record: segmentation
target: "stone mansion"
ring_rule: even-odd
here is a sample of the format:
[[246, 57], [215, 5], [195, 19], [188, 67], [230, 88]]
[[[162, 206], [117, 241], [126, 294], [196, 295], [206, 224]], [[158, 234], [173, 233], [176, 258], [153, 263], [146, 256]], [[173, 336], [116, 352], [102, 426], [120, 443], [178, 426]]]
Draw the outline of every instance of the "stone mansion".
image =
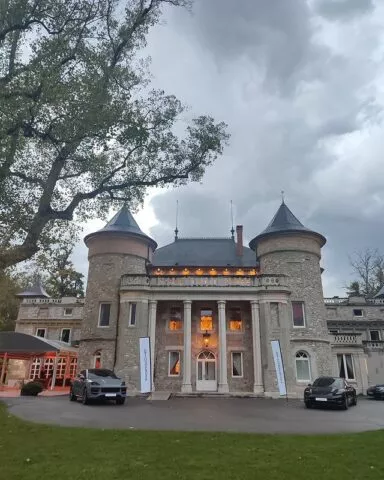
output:
[[[331, 374], [344, 377], [356, 385], [358, 392], [364, 392], [369, 384], [384, 381], [384, 287], [375, 298], [323, 299], [320, 260], [326, 237], [303, 226], [283, 201], [267, 228], [250, 241], [249, 248], [243, 245], [243, 227], [238, 225], [230, 238], [178, 238], [178, 231], [172, 244], [159, 248], [154, 240], [142, 232], [128, 209], [124, 207], [100, 230], [84, 237], [89, 253], [89, 272], [85, 302], [72, 299], [55, 300], [23, 297], [16, 330], [49, 338], [54, 331], [55, 339], [78, 344], [78, 368], [103, 367], [113, 369], [126, 381], [128, 389], [134, 393], [140, 391], [140, 365], [139, 342], [141, 337], [150, 337], [152, 390], [183, 394], [206, 393], [236, 394], [278, 397], [279, 393], [271, 345], [272, 340], [280, 340], [288, 397], [301, 396], [305, 386], [318, 376]], [[44, 319], [38, 312], [44, 306]]]

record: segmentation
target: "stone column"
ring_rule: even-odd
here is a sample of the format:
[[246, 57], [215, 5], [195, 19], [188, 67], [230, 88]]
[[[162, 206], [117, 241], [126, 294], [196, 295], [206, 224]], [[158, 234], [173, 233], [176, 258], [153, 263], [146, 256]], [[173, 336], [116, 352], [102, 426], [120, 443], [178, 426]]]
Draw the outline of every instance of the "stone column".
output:
[[156, 390], [155, 389], [154, 379], [155, 357], [156, 333], [156, 324], [157, 304], [157, 300], [149, 300], [149, 331], [150, 343], [151, 365], [151, 377], [152, 391]]
[[219, 393], [225, 393], [229, 392], [228, 382], [227, 377], [227, 353], [226, 330], [226, 311], [225, 307], [226, 303], [224, 300], [217, 301], [218, 305], [219, 341], [219, 382], [218, 389]]
[[182, 303], [184, 303], [184, 344], [183, 367], [183, 381], [181, 389], [182, 393], [188, 393], [192, 392], [191, 377], [191, 358], [192, 354], [191, 349], [191, 308], [192, 300], [186, 300]]
[[261, 351], [260, 330], [260, 326], [259, 303], [255, 300], [251, 300], [252, 324], [253, 355], [254, 379], [254, 385], [253, 389], [255, 394], [260, 394], [264, 393], [264, 390], [262, 374], [262, 362]]

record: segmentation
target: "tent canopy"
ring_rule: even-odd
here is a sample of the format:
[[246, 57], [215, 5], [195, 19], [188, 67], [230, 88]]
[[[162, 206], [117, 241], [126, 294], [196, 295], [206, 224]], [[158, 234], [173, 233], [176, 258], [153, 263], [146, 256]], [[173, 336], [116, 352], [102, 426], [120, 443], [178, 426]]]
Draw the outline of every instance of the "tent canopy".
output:
[[0, 355], [7, 353], [9, 357], [27, 357], [43, 355], [47, 353], [57, 353], [61, 349], [35, 336], [17, 332], [0, 332]]

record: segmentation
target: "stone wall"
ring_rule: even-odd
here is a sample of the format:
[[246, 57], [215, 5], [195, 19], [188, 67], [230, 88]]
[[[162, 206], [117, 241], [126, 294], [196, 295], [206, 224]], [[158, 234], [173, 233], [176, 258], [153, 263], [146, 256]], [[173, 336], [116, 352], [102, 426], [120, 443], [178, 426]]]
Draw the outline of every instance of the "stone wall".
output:
[[[108, 348], [113, 350], [107, 354], [113, 358], [115, 357], [115, 342], [117, 330], [117, 319], [119, 314], [120, 302], [120, 279], [123, 274], [132, 273], [138, 273], [142, 274], [146, 272], [146, 259], [141, 257], [119, 254], [107, 254], [103, 255], [94, 255], [89, 258], [89, 270], [86, 297], [79, 352], [79, 368], [82, 369], [89, 365], [93, 360], [89, 357], [98, 349], [99, 341], [108, 340]], [[109, 327], [99, 327], [99, 311], [101, 302], [111, 303], [110, 317]]]

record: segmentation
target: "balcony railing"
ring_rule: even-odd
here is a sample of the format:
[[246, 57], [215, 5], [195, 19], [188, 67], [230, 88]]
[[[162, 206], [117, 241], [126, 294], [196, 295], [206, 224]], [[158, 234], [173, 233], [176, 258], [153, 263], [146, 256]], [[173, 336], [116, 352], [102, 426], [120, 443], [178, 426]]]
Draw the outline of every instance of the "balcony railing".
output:
[[[342, 297], [336, 297], [332, 298], [324, 298], [324, 301], [326, 305], [348, 305], [348, 297], [340, 298]], [[368, 299], [364, 299], [364, 302], [369, 305], [384, 305], [384, 299], [380, 298], [374, 299], [376, 298], [366, 298]]]
[[121, 287], [138, 287], [165, 288], [190, 287], [215, 288], [236, 287], [241, 288], [264, 287], [277, 287], [286, 286], [285, 276], [281, 275], [239, 276], [232, 275], [224, 276], [206, 276], [202, 275], [178, 276], [154, 276], [148, 277], [145, 275], [124, 275], [121, 280]]
[[380, 350], [384, 349], [384, 342], [383, 340], [377, 341], [367, 340], [362, 342], [364, 347], [368, 349], [379, 350]]
[[361, 333], [344, 333], [346, 334], [340, 333], [342, 334], [334, 334], [330, 337], [332, 337], [332, 343], [338, 345], [362, 345], [361, 337]]

